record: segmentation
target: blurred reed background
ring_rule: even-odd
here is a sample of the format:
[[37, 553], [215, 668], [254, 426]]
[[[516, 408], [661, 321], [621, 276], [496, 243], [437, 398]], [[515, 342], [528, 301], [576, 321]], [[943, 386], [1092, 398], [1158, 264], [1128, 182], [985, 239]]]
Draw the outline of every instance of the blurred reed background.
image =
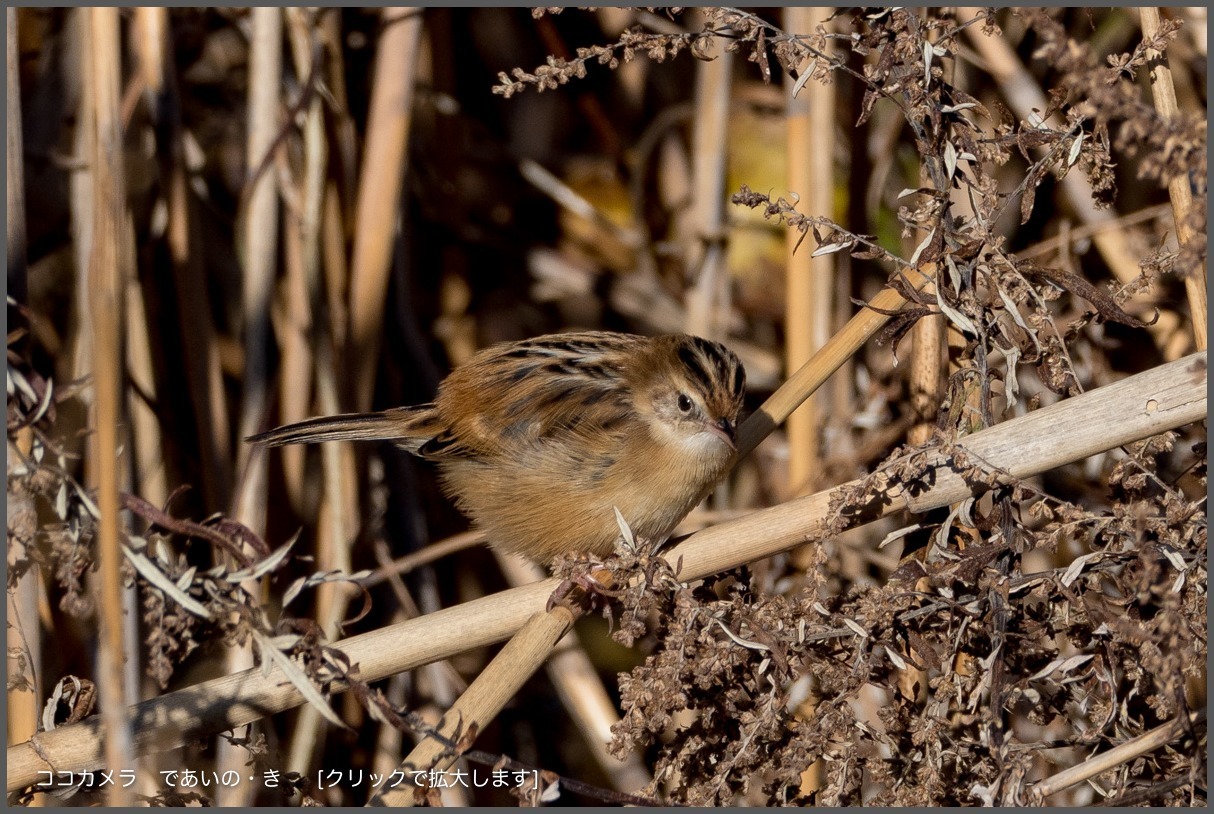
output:
[[[257, 664], [258, 646], [232, 618], [199, 625], [122, 579], [124, 534], [155, 539], [170, 576], [241, 561], [211, 545], [149, 534], [149, 513], [119, 513], [129, 494], [176, 518], [230, 517], [276, 550], [298, 533], [283, 571], [243, 583], [274, 625], [291, 581], [314, 574], [375, 572], [363, 585], [319, 579], [289, 609], [303, 623], [279, 633], [335, 639], [535, 579], [495, 559], [437, 489], [432, 468], [384, 445], [254, 452], [243, 436], [308, 416], [426, 402], [449, 369], [490, 343], [572, 328], [694, 333], [726, 341], [745, 361], [753, 409], [887, 283], [889, 268], [842, 251], [813, 256], [817, 245], [755, 210], [728, 203], [741, 186], [798, 200], [798, 210], [830, 218], [908, 258], [925, 237], [898, 222], [903, 191], [929, 185], [905, 118], [890, 105], [863, 116], [862, 94], [846, 76], [796, 83], [776, 64], [714, 49], [659, 62], [639, 56], [611, 71], [589, 60], [584, 77], [547, 92], [494, 93], [499, 75], [618, 38], [627, 28], [672, 35], [701, 29], [703, 16], [616, 8], [533, 17], [526, 9], [101, 9], [7, 8], [9, 361], [39, 401], [53, 401], [54, 439], [43, 460], [85, 488], [57, 487], [45, 505], [13, 487], [13, 448], [30, 454], [30, 427], [14, 429], [14, 383], [10, 372], [9, 745], [29, 739], [54, 691], [77, 697], [66, 675], [94, 679], [109, 733], [107, 763], [141, 769], [132, 789], [106, 789], [110, 804], [166, 794], [159, 770], [272, 768], [314, 778], [318, 769], [390, 772], [409, 749], [408, 736], [372, 718], [350, 693], [333, 699], [342, 731], [309, 704], [223, 738], [134, 759], [122, 710], [133, 702]], [[689, 530], [867, 474], [899, 444], [927, 442], [965, 355], [938, 312], [894, 352], [890, 341], [867, 344], [790, 422], [767, 439], [684, 525]], [[529, 684], [477, 746], [604, 787], [633, 792], [649, 781], [652, 753], [617, 762], [602, 749], [616, 712], [615, 676], [645, 658], [608, 640], [604, 620], [588, 617], [560, 663]], [[1065, 267], [1099, 285], [1139, 286], [1139, 260], [1177, 240], [1167, 188], [1133, 181], [1151, 153], [1118, 149], [1113, 208], [1096, 209], [1077, 172], [1043, 186], [1027, 219], [1002, 218], [994, 229], [1009, 251]], [[1089, 388], [1204, 348], [1204, 292], [1166, 275], [1123, 306], [1153, 325], [1102, 324], [1070, 346]], [[948, 78], [1011, 121], [1045, 111], [1055, 75], [1032, 57], [1039, 39], [1017, 15], [1000, 13], [1003, 37], [966, 32]], [[389, 700], [435, 720], [492, 653], [485, 647], [379, 684]], [[841, 591], [885, 580], [912, 534], [879, 551], [876, 544], [901, 525], [891, 519], [830, 542], [830, 577]], [[1205, 10], [1168, 10], [1186, 25], [1168, 52], [1179, 112], [1205, 111]], [[1060, 13], [1060, 24], [1100, 55], [1132, 50], [1142, 36], [1137, 13], [1108, 9]], [[755, 590], [782, 590], [822, 561], [808, 549], [753, 565]], [[247, 783], [199, 792], [218, 805], [299, 802], [292, 790]], [[791, 33], [845, 29], [826, 9], [778, 9], [762, 15]], [[298, 791], [323, 804], [362, 804], [367, 789], [302, 782]], [[510, 803], [503, 790], [445, 789], [446, 803]], [[1074, 501], [1102, 494], [1100, 480], [1075, 468], [1065, 488]], [[1002, 189], [1017, 185], [1034, 147], [1025, 143], [1021, 158], [993, 170]], [[1088, 304], [1064, 294], [1058, 320], [1079, 316]], [[1018, 387], [1054, 398], [1027, 368]], [[101, 521], [73, 508], [87, 493]], [[75, 720], [65, 699], [51, 722]]]

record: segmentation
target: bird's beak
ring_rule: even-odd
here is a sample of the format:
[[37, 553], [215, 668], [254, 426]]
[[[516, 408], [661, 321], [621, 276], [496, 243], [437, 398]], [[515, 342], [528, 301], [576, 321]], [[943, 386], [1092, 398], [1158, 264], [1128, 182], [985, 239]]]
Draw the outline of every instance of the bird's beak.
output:
[[736, 440], [736, 429], [734, 423], [727, 418], [723, 418], [715, 423], [706, 420], [705, 425], [707, 429], [722, 438], [732, 451], [737, 451]]

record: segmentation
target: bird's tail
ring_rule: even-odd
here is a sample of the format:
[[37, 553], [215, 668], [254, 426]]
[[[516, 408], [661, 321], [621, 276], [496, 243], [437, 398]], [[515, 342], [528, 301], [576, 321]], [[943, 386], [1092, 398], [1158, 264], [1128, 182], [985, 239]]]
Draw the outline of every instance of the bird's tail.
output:
[[307, 419], [246, 438], [249, 443], [276, 446], [350, 440], [390, 440], [413, 452], [442, 432], [443, 427], [437, 418], [432, 404], [396, 408], [374, 413], [356, 413]]

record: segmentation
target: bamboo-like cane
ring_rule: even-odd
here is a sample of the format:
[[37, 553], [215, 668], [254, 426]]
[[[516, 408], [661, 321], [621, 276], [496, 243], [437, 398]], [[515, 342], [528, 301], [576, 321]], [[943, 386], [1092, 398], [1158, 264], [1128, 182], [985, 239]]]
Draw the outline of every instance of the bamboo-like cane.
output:
[[1045, 798], [1085, 781], [1137, 757], [1150, 752], [1174, 741], [1192, 727], [1205, 720], [1205, 711], [1199, 711], [1175, 718], [1106, 752], [1099, 753], [1078, 764], [1037, 783], [1028, 791], [1031, 804], [1041, 805]]
[[[239, 223], [242, 252], [242, 311], [244, 322], [244, 360], [239, 426], [241, 436], [260, 431], [269, 395], [270, 301], [277, 265], [279, 208], [276, 175], [270, 155], [282, 124], [282, 107], [279, 90], [282, 82], [283, 10], [277, 7], [257, 7], [252, 10], [252, 32], [250, 50], [248, 112], [249, 125], [246, 143], [246, 182], [252, 185], [245, 195], [247, 206]], [[231, 515], [256, 533], [265, 533], [267, 457], [245, 444], [238, 453], [238, 475], [233, 494]], [[242, 771], [248, 754], [223, 738], [216, 745], [218, 772]], [[214, 799], [220, 807], [248, 805], [252, 791], [250, 783], [231, 786], [219, 785]], [[225, 654], [229, 671], [253, 665], [252, 642], [229, 648]], [[259, 588], [254, 580], [245, 586], [255, 596]]]
[[18, 17], [16, 8], [8, 7], [5, 11], [7, 32], [6, 41], [6, 112], [8, 126], [6, 136], [6, 201], [7, 267], [8, 295], [22, 303], [27, 302], [27, 266], [24, 182], [24, 167], [20, 81], [20, 60], [17, 29]]
[[[790, 89], [787, 104], [788, 188], [800, 195], [803, 211], [830, 214], [834, 208], [835, 177], [833, 170], [835, 114], [835, 85], [809, 80], [794, 98]], [[830, 337], [837, 255], [830, 253], [814, 258], [810, 245], [801, 245], [803, 236], [797, 229], [786, 230], [785, 362], [787, 370], [799, 370]], [[813, 486], [812, 478], [821, 471], [821, 438], [823, 409], [818, 405], [830, 403], [825, 393], [815, 396], [788, 418], [789, 468], [788, 479], [789, 495], [803, 494]], [[833, 13], [830, 8], [789, 7], [786, 12], [785, 29], [807, 34]], [[801, 69], [808, 72], [815, 68], [812, 60]]]
[[[738, 442], [739, 458], [746, 456], [777, 426], [782, 423], [828, 378], [889, 320], [888, 313], [904, 307], [908, 302], [893, 288], [885, 288], [874, 297], [867, 308], [861, 310], [815, 354], [811, 360], [799, 369], [754, 413], [750, 415], [740, 428]], [[920, 269], [907, 269], [905, 275], [908, 285], [920, 290], [935, 276], [936, 268], [935, 263], [924, 263]]]
[[728, 319], [728, 273], [722, 237], [725, 226], [725, 185], [728, 139], [728, 119], [731, 85], [732, 55], [717, 41], [710, 47], [711, 59], [697, 62], [692, 140], [692, 197], [691, 226], [684, 254], [689, 268], [695, 270], [697, 277], [685, 297], [686, 308], [684, 330], [691, 334], [721, 339]]
[[[6, 20], [7, 116], [6, 152], [7, 166], [6, 191], [7, 210], [6, 214], [8, 295], [24, 304], [27, 300], [26, 235], [18, 37], [18, 16], [15, 7], [5, 9]], [[21, 653], [27, 659], [33, 685], [32, 689], [8, 691], [8, 735], [11, 742], [28, 738], [36, 731], [43, 679], [42, 650], [37, 611], [38, 569], [31, 569], [24, 574], [10, 591], [7, 599], [9, 624], [7, 634], [9, 653]], [[14, 677], [17, 666], [15, 657], [9, 656], [9, 675]], [[32, 499], [22, 498], [28, 511], [33, 512]], [[16, 511], [16, 498], [10, 494], [10, 511]], [[32, 428], [24, 436], [32, 442]], [[9, 461], [10, 468], [15, 458], [10, 450]]]
[[[631, 754], [622, 761], [608, 751], [612, 726], [619, 721], [619, 714], [575, 630], [559, 644], [546, 664], [547, 674], [598, 765], [610, 779], [614, 788], [622, 792], [630, 792], [645, 787], [652, 778], [637, 754]], [[520, 585], [543, 580], [546, 574], [538, 564], [509, 555], [498, 553], [497, 560], [510, 585]]]
[[[96, 428], [91, 453], [99, 514], [97, 528], [100, 637], [98, 645], [98, 687], [101, 715], [106, 731], [106, 761], [116, 767], [132, 765], [131, 734], [123, 670], [126, 651], [124, 636], [121, 563], [123, 559], [119, 512], [119, 497], [122, 457], [119, 446], [119, 429], [122, 422], [123, 342], [121, 334], [123, 262], [133, 256], [119, 244], [127, 234], [125, 192], [123, 182], [123, 148], [119, 109], [121, 53], [117, 8], [95, 8], [88, 10], [93, 101], [94, 151], [91, 158], [94, 173], [93, 240], [89, 269]], [[131, 792], [120, 784], [112, 785], [106, 802], [115, 807], [131, 803]]]
[[420, 9], [387, 8], [382, 11], [382, 32], [377, 53], [374, 79], [360, 180], [349, 297], [350, 331], [349, 354], [355, 410], [370, 409], [382, 322], [405, 167], [423, 15]]
[[[494, 718], [552, 651], [576, 619], [568, 607], [558, 605], [550, 611], [534, 614], [510, 640], [442, 718], [433, 731], [418, 744], [401, 765], [400, 772], [411, 781], [430, 770], [443, 771], [459, 757], [458, 745], [474, 741], [476, 732]], [[414, 803], [414, 789], [421, 786], [406, 783], [372, 796], [369, 806], [408, 806]]]
[[[834, 211], [835, 176], [834, 170], [835, 84], [812, 81], [795, 83], [800, 91], [794, 96], [794, 85], [789, 86], [786, 113], [788, 169], [788, 188], [801, 196], [803, 211], [830, 214]], [[804, 235], [795, 229], [786, 230], [785, 360], [786, 370], [798, 370], [813, 358], [813, 354], [827, 342], [831, 332], [837, 262], [833, 253], [812, 257], [812, 246], [802, 242]], [[820, 391], [786, 418], [788, 446], [787, 496], [803, 495], [811, 491], [822, 476], [822, 431], [831, 394]], [[789, 7], [785, 12], [785, 29], [807, 35], [834, 13], [830, 8]], [[807, 795], [822, 786], [822, 761], [816, 761], [802, 772], [801, 793]], [[792, 562], [804, 569], [809, 551], [807, 546], [793, 553]], [[802, 66], [802, 71], [814, 71], [814, 59]], [[812, 705], [806, 705], [801, 714], [812, 714]]]
[[[1178, 117], [1180, 113], [1171, 72], [1166, 55], [1152, 50], [1146, 51], [1151, 65], [1150, 76], [1152, 93], [1156, 108], [1165, 120]], [[1197, 236], [1190, 223], [1190, 216], [1193, 210], [1193, 197], [1189, 178], [1185, 175], [1177, 175], [1169, 181], [1168, 187], [1178, 239], [1181, 246], [1190, 246]], [[1201, 350], [1207, 347], [1207, 315], [1206, 264], [1202, 262], [1199, 274], [1186, 275], [1184, 282], [1189, 305], [1196, 347]], [[1160, 25], [1159, 10], [1154, 7], [1143, 7], [1139, 10], [1143, 36], [1150, 39], [1158, 32]]]

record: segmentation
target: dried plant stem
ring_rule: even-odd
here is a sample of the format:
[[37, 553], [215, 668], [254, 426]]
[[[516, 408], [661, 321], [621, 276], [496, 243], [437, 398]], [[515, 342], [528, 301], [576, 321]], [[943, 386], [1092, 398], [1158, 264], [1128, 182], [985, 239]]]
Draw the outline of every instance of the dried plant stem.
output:
[[[782, 423], [848, 359], [873, 336], [891, 318], [881, 311], [892, 312], [904, 307], [907, 302], [894, 288], [885, 288], [870, 301], [871, 308], [862, 309], [839, 331], [828, 340], [809, 362], [796, 371], [769, 399], [747, 418], [739, 430], [739, 457], [747, 456], [777, 426]], [[934, 277], [936, 270], [935, 263], [926, 263], [917, 269], [909, 269], [905, 272], [908, 283], [919, 290]]]
[[[289, 214], [283, 222], [283, 255], [285, 270], [282, 319], [275, 324], [280, 350], [280, 362], [278, 368], [278, 420], [284, 423], [296, 422], [311, 415], [312, 373], [315, 366], [313, 356], [313, 314], [309, 302], [309, 294], [305, 271], [303, 226]], [[281, 449], [283, 478], [289, 500], [303, 516], [309, 516], [309, 508], [305, 506], [304, 484], [307, 447], [298, 446]]]
[[[413, 779], [415, 772], [433, 769], [444, 770], [458, 758], [459, 750], [452, 745], [470, 746], [475, 737], [475, 733], [496, 715], [546, 659], [557, 643], [572, 626], [575, 617], [567, 607], [558, 605], [550, 611], [533, 614], [440, 720], [434, 731], [421, 741], [407, 757], [400, 767], [406, 778]], [[369, 804], [377, 806], [408, 806], [414, 803], [414, 789], [405, 784], [373, 797]]]
[[[347, 443], [325, 444], [320, 451], [322, 461], [323, 487], [318, 523], [318, 557], [320, 568], [327, 570], [353, 571], [350, 550], [357, 532], [357, 492], [358, 482], [351, 445]], [[318, 410], [320, 415], [341, 413], [331, 335], [318, 338], [314, 355]], [[293, 738], [289, 766], [301, 772], [309, 771], [311, 757], [324, 741], [314, 733], [327, 725], [314, 706], [302, 710]], [[352, 596], [352, 586], [336, 583], [327, 583], [317, 587], [316, 615], [327, 637], [336, 637]], [[308, 282], [310, 288], [316, 284], [310, 268]]]
[[[277, 264], [278, 234], [278, 198], [275, 172], [269, 170], [258, 174], [275, 142], [282, 123], [279, 89], [282, 78], [282, 48], [283, 30], [282, 9], [275, 7], [260, 7], [253, 10], [250, 54], [246, 180], [253, 187], [246, 192], [247, 208], [243, 213], [241, 237], [243, 253], [242, 300], [245, 358], [239, 431], [242, 438], [261, 430], [269, 391], [270, 300]], [[240, 445], [241, 488], [235, 499], [235, 517], [255, 530], [264, 527], [265, 455], [251, 455], [252, 446]]]
[[[305, 355], [307, 366], [301, 365], [301, 380], [309, 382], [315, 372], [320, 414], [335, 414], [341, 411], [336, 398], [337, 385], [331, 355], [331, 337], [319, 335], [317, 309], [322, 301], [321, 282], [321, 225], [323, 216], [328, 149], [325, 133], [321, 97], [315, 96], [308, 106], [304, 126], [304, 165], [301, 210], [290, 220], [296, 227], [294, 244], [298, 262], [295, 267], [294, 306], [301, 337], [307, 340], [304, 345], [320, 349]], [[349, 445], [327, 445], [321, 450], [325, 477], [321, 514], [328, 522], [323, 524], [320, 539], [321, 566], [327, 569], [352, 570], [349, 559], [349, 545], [352, 534], [348, 526], [346, 488], [354, 479], [343, 477], [342, 459], [350, 457]], [[321, 67], [314, 62], [312, 43], [319, 33], [308, 28], [307, 14], [297, 9], [287, 11], [296, 72], [305, 77]], [[320, 586], [318, 593], [318, 613], [327, 636], [333, 636], [346, 606], [333, 607], [334, 596], [347, 594], [331, 583]], [[306, 408], [307, 387], [299, 387], [299, 398], [301, 408]], [[298, 420], [293, 417], [284, 416], [284, 420]]]
[[385, 8], [382, 13], [382, 32], [376, 55], [375, 71], [359, 187], [349, 300], [350, 330], [349, 355], [355, 410], [364, 411], [370, 408], [380, 343], [384, 304], [386, 297], [406, 158], [423, 16], [418, 8]]
[[[794, 97], [792, 83], [788, 83], [787, 124], [788, 188], [800, 196], [805, 211], [833, 217], [835, 181], [833, 170], [835, 114], [835, 85], [809, 79]], [[786, 371], [801, 370], [829, 340], [834, 302], [834, 281], [837, 265], [834, 253], [813, 257], [809, 246], [798, 247], [804, 235], [791, 228], [785, 234], [786, 248], [785, 357]], [[829, 393], [812, 396], [786, 419], [789, 454], [788, 461], [787, 496], [805, 495], [817, 486], [822, 476], [822, 433]], [[834, 12], [831, 8], [791, 7], [785, 10], [785, 30], [808, 33]], [[815, 761], [803, 771], [802, 793], [809, 794], [822, 786], [823, 775], [821, 761]], [[812, 554], [806, 546], [792, 555], [797, 568], [806, 568]], [[815, 70], [812, 61], [800, 67], [804, 71]]]
[[1030, 799], [1035, 805], [1041, 805], [1045, 798], [1098, 775], [1132, 759], [1150, 752], [1172, 742], [1206, 718], [1203, 710], [1180, 716], [1168, 722], [1107, 751], [1093, 756], [1075, 766], [1071, 767], [1035, 784], [1029, 791]]
[[[142, 46], [146, 61], [140, 66], [150, 113], [154, 119], [161, 179], [167, 213], [165, 240], [171, 262], [178, 323], [183, 347], [181, 354], [201, 460], [201, 490], [208, 507], [219, 508], [229, 500], [231, 464], [230, 425], [219, 359], [219, 344], [213, 320], [197, 225], [192, 215], [190, 181], [186, 163], [180, 104], [166, 9], [149, 8], [140, 12]], [[161, 39], [152, 41], [157, 29]], [[162, 52], [152, 59], [150, 52]]]
[[402, 575], [449, 555], [485, 543], [484, 533], [477, 530], [469, 530], [431, 544], [379, 567], [362, 582], [363, 586], [369, 588], [388, 580], [395, 575]]
[[943, 314], [930, 314], [917, 321], [912, 329], [912, 353], [909, 371], [910, 400], [917, 421], [908, 432], [908, 442], [913, 445], [922, 445], [930, 440], [934, 425], [933, 419], [942, 400], [942, 365], [944, 341], [944, 323]]
[[[127, 367], [131, 385], [128, 389], [127, 402], [131, 423], [135, 492], [154, 505], [162, 506], [168, 496], [167, 471], [160, 423], [153, 406], [158, 399], [152, 348], [143, 289], [132, 264], [131, 275], [124, 282], [126, 289], [126, 303]], [[164, 96], [168, 32], [168, 10], [163, 7], [140, 7], [135, 10], [135, 27], [139, 34], [131, 39], [136, 51], [147, 104], [156, 104]]]
[[26, 253], [27, 232], [25, 218], [24, 171], [18, 37], [18, 17], [16, 8], [8, 6], [5, 10], [7, 32], [6, 41], [6, 112], [8, 126], [6, 136], [6, 199], [7, 271], [8, 295], [22, 303], [27, 302]]
[[[89, 271], [95, 401], [95, 431], [90, 459], [93, 463], [99, 513], [97, 527], [99, 610], [100, 627], [98, 685], [101, 715], [106, 731], [106, 762], [112, 766], [132, 766], [131, 732], [126, 712], [131, 700], [126, 697], [123, 669], [126, 649], [124, 634], [121, 565], [123, 557], [119, 520], [119, 495], [122, 457], [118, 432], [122, 421], [123, 343], [121, 333], [122, 300], [121, 285], [126, 278], [124, 261], [132, 258], [119, 243], [127, 236], [123, 179], [123, 148], [119, 104], [121, 55], [118, 10], [114, 8], [89, 9], [89, 27], [95, 137], [91, 159], [94, 172], [93, 240]], [[131, 792], [116, 783], [109, 789], [108, 804], [123, 807], [131, 802]]]
[[[17, 9], [8, 6], [5, 10], [7, 28], [6, 45], [7, 134], [6, 143], [7, 174], [6, 181], [6, 214], [8, 295], [23, 303], [27, 301], [26, 274], [26, 234], [22, 136]], [[32, 686], [30, 690], [10, 689], [8, 693], [8, 735], [10, 743], [27, 739], [36, 732], [39, 701], [43, 697], [41, 683], [43, 675], [41, 637], [37, 613], [39, 569], [29, 569], [8, 593], [8, 620], [7, 641], [9, 654], [22, 653], [27, 660]], [[8, 661], [8, 675], [12, 678], [17, 675], [16, 658], [10, 654]], [[7, 504], [10, 512], [15, 512], [17, 499], [10, 491]], [[24, 430], [26, 441], [32, 441], [32, 429]], [[9, 450], [8, 459], [10, 468], [16, 456]], [[30, 497], [19, 498], [29, 503]]]
[[1051, 238], [1039, 242], [1016, 252], [1016, 257], [1021, 260], [1033, 259], [1059, 251], [1070, 251], [1074, 244], [1092, 238], [1095, 234], [1112, 229], [1127, 229], [1140, 223], [1157, 219], [1165, 216], [1169, 209], [1168, 203], [1147, 207], [1132, 213], [1116, 217], [1104, 223], [1080, 226]]
[[[1150, 81], [1155, 107], [1165, 120], [1176, 118], [1180, 113], [1170, 68], [1165, 54], [1150, 50], [1148, 54], [1151, 61]], [[1193, 198], [1189, 178], [1183, 174], [1178, 174], [1169, 180], [1168, 188], [1179, 242], [1183, 247], [1191, 245], [1196, 237], [1190, 219], [1193, 209]], [[1207, 348], [1207, 332], [1206, 267], [1203, 261], [1199, 273], [1186, 276], [1184, 280], [1196, 345], [1199, 350]], [[1160, 26], [1159, 10], [1154, 7], [1141, 7], [1139, 11], [1144, 38], [1152, 38], [1158, 33]]]
[[[277, 264], [278, 238], [278, 196], [275, 172], [271, 169], [258, 175], [260, 168], [273, 166], [267, 159], [282, 125], [279, 92], [282, 80], [283, 11], [277, 7], [257, 7], [252, 10], [246, 160], [247, 205], [239, 222], [242, 251], [242, 308], [244, 336], [244, 363], [239, 427], [241, 437], [261, 430], [269, 393], [270, 300]], [[234, 488], [231, 515], [255, 533], [264, 533], [267, 456], [253, 453], [251, 446], [241, 445], [238, 455], [238, 478]], [[218, 771], [243, 771], [247, 754], [223, 738], [216, 745]], [[249, 784], [217, 787], [215, 801], [218, 806], [247, 806], [252, 788]], [[226, 656], [229, 672], [253, 666], [252, 643], [228, 648]], [[245, 586], [253, 596], [260, 591], [255, 581]]]
[[[94, 174], [90, 159], [94, 152], [95, 129], [93, 125], [94, 82], [81, 81], [76, 120], [84, 125], [73, 129], [73, 153], [82, 163], [81, 168], [69, 176], [72, 245], [75, 273], [73, 292], [73, 314], [76, 320], [68, 326], [72, 367], [71, 374], [74, 378], [87, 379], [93, 376], [91, 338], [93, 330], [91, 308], [88, 296], [91, 287], [88, 275], [93, 239], [94, 218], [84, 213], [92, 213]], [[89, 34], [90, 14], [87, 8], [77, 8], [68, 13], [68, 50], [77, 56], [75, 69], [81, 77], [91, 74], [91, 38]], [[94, 395], [91, 389], [86, 388], [81, 391], [82, 402], [91, 406]]]
[[[966, 436], [960, 443], [972, 458], [1013, 477], [1026, 478], [1078, 459], [1205, 418], [1207, 356], [1203, 351]], [[339, 644], [352, 663], [360, 664], [360, 677], [369, 682], [509, 637], [546, 604], [558, 582], [553, 578], [431, 613], [427, 616], [350, 638]], [[128, 712], [135, 729], [135, 747], [141, 752], [173, 748], [203, 733], [230, 729], [303, 703], [302, 695], [274, 669], [266, 677], [259, 668], [195, 685], [139, 704]], [[855, 484], [801, 498], [701, 531], [672, 547], [665, 557], [682, 565], [680, 577], [688, 582], [784, 551], [825, 534], [830, 527], [832, 499]], [[43, 733], [8, 750], [8, 791], [20, 789], [39, 780], [38, 770], [79, 770], [102, 765], [102, 728], [96, 718]], [[892, 483], [882, 514], [909, 509], [920, 512], [954, 503], [973, 492], [964, 479], [954, 472], [947, 456], [942, 456], [929, 489], [911, 496]], [[343, 685], [336, 681], [331, 689], [338, 692]]]
[[[328, 153], [320, 96], [313, 93], [306, 109], [303, 131], [304, 147], [303, 170], [295, 185], [298, 206], [284, 217], [284, 253], [287, 272], [285, 306], [280, 333], [279, 397], [280, 421], [287, 424], [310, 416], [312, 375], [316, 363], [313, 357], [317, 317], [316, 308], [320, 303], [320, 227]], [[313, 64], [312, 32], [308, 25], [308, 14], [301, 9], [287, 9], [288, 32], [296, 75], [309, 78], [319, 66]], [[284, 479], [292, 504], [303, 510], [304, 463], [307, 451], [304, 447], [282, 449]]]
[[[907, 431], [907, 442], [913, 446], [925, 445], [931, 440], [935, 423], [934, 419], [943, 401], [943, 366], [946, 324], [943, 313], [932, 313], [918, 320], [911, 329], [911, 356], [908, 374], [910, 404], [914, 422]], [[916, 685], [926, 690], [926, 671], [911, 665], [898, 670], [898, 683], [904, 695], [909, 698], [917, 697]], [[926, 187], [931, 183], [926, 167], [920, 165], [920, 185]], [[925, 293], [934, 294], [935, 285], [933, 280], [924, 287]], [[922, 232], [915, 235], [916, 244], [925, 238]]]
[[30, 739], [37, 730], [41, 701], [43, 697], [43, 674], [41, 636], [37, 606], [38, 602], [39, 581], [37, 569], [30, 569], [20, 580], [15, 587], [9, 590], [7, 598], [7, 644], [8, 648], [7, 673], [11, 681], [19, 675], [16, 653], [26, 659], [26, 669], [31, 685], [28, 689], [12, 688], [8, 690], [7, 736], [10, 744]]
[[[810, 80], [794, 99], [790, 85], [787, 106], [788, 188], [802, 197], [804, 211], [832, 216], [835, 183], [833, 170], [835, 110], [834, 85]], [[796, 251], [803, 236], [798, 230], [786, 230], [787, 277], [785, 311], [785, 369], [798, 371], [830, 337], [836, 263], [834, 253], [813, 257], [808, 246]], [[815, 396], [788, 417], [789, 467], [789, 495], [803, 494], [813, 488], [821, 469], [821, 438], [824, 396]], [[785, 28], [790, 31], [811, 32], [817, 23], [830, 17], [832, 9], [793, 7], [786, 10]], [[811, 71], [815, 67], [811, 61], [801, 69]]]
[[692, 166], [693, 188], [691, 226], [685, 257], [688, 269], [694, 271], [695, 281], [686, 294], [686, 310], [684, 330], [691, 334], [722, 339], [728, 322], [729, 302], [729, 283], [723, 239], [725, 224], [725, 177], [728, 141], [729, 104], [731, 89], [732, 54], [725, 51], [721, 43], [713, 43], [712, 60], [696, 62], [695, 108], [692, 136]]
[[[910, 403], [916, 422], [908, 431], [908, 442], [913, 445], [922, 445], [930, 440], [935, 419], [943, 398], [943, 386], [945, 379], [943, 374], [945, 318], [943, 314], [930, 314], [916, 322], [912, 328], [912, 352], [909, 374]], [[942, 65], [942, 80], [951, 85], [955, 79], [955, 59], [946, 59]], [[919, 169], [919, 186], [928, 189], [932, 183], [930, 171], [926, 163], [921, 163]], [[914, 237], [916, 246], [928, 236], [921, 229]], [[934, 280], [924, 288], [930, 295], [935, 293]]]
[[[631, 754], [624, 761], [617, 758], [606, 749], [612, 737], [611, 727], [619, 721], [618, 712], [575, 631], [559, 642], [545, 666], [549, 678], [590, 750], [595, 761], [611, 781], [615, 789], [626, 792], [644, 788], [652, 779], [637, 754]], [[547, 576], [544, 570], [533, 562], [498, 553], [497, 560], [509, 583], [514, 586], [541, 581]]]

